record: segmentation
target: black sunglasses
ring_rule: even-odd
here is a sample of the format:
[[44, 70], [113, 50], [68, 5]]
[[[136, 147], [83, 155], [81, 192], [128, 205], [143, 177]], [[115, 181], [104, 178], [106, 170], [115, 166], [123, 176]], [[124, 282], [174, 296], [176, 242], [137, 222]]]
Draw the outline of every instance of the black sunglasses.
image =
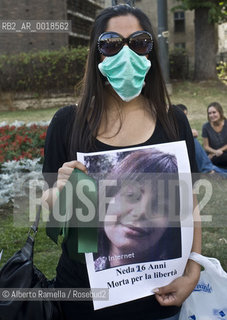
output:
[[152, 36], [149, 32], [145, 31], [138, 31], [133, 33], [127, 38], [122, 37], [121, 35], [115, 32], [105, 32], [100, 35], [98, 41], [98, 48], [100, 53], [105, 56], [112, 56], [116, 54], [122, 49], [125, 44], [128, 44], [129, 48], [139, 55], [146, 55], [152, 50], [153, 46], [153, 41]]

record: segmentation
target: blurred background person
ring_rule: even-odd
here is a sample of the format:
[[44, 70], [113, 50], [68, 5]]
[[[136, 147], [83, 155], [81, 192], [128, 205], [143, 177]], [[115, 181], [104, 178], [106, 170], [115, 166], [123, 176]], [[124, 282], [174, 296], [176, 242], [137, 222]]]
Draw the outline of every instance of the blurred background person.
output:
[[[203, 148], [202, 146], [197, 139], [198, 135], [198, 131], [196, 129], [192, 129], [192, 133], [194, 138], [195, 148], [196, 160], [198, 168], [198, 171], [204, 173], [212, 173], [216, 172], [222, 174], [222, 176], [226, 176], [227, 178], [227, 169], [216, 167], [218, 166], [214, 165]], [[182, 104], [178, 104], [177, 107], [181, 109], [186, 115], [188, 114], [188, 110], [186, 106]]]
[[207, 153], [213, 164], [219, 167], [227, 168], [227, 121], [224, 114], [222, 107], [218, 102], [213, 102], [208, 105], [207, 112], [208, 122], [204, 124], [202, 129], [203, 145]]

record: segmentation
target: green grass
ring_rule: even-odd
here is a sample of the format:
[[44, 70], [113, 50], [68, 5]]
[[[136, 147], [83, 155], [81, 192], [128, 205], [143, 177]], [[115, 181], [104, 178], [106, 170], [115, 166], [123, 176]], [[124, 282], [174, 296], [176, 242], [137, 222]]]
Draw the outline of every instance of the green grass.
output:
[[[227, 180], [220, 179], [218, 176], [209, 177], [213, 190], [212, 197], [202, 211], [202, 215], [208, 215], [212, 216], [212, 223], [203, 223], [203, 247], [202, 252], [204, 255], [216, 257], [220, 260], [224, 269], [227, 270], [227, 218], [226, 200]], [[173, 82], [173, 94], [171, 97], [172, 103], [183, 103], [188, 107], [189, 113], [189, 120], [192, 127], [197, 129], [201, 135], [202, 124], [207, 121], [206, 112], [207, 105], [213, 101], [217, 101], [221, 103], [227, 116], [227, 86], [219, 82], [200, 82], [200, 83], [185, 81], [187, 82]], [[13, 227], [13, 210], [11, 206], [5, 206], [0, 208], [0, 251], [3, 247], [4, 252], [0, 267], [3, 265], [12, 254], [21, 248], [25, 241], [28, 232], [28, 228], [19, 228]], [[57, 245], [46, 236], [44, 228], [40, 228], [36, 238], [34, 260], [36, 265], [50, 278], [55, 275], [55, 269], [61, 252], [60, 245]], [[27, 122], [33, 121], [50, 120], [57, 109], [47, 109], [45, 110], [33, 110], [4, 112], [0, 112], [0, 121], [4, 121], [12, 122], [15, 120], [19, 120]], [[200, 201], [203, 198], [205, 190], [201, 190], [199, 197]]]
[[[14, 226], [13, 217], [13, 209], [12, 205], [6, 205], [1, 208], [0, 213], [0, 232], [1, 236], [0, 243], [0, 250], [3, 249], [3, 255], [2, 260], [0, 264], [0, 268], [16, 251], [20, 250], [26, 241], [29, 229], [28, 227], [22, 227]], [[40, 223], [39, 229], [35, 239], [34, 256], [34, 262], [37, 267], [44, 272], [47, 277], [51, 279], [55, 276], [55, 269], [60, 256], [61, 251], [60, 240], [58, 245], [53, 242], [46, 234], [44, 224]]]
[[[211, 196], [207, 198], [206, 204], [201, 211], [201, 218], [209, 218], [212, 220], [209, 222], [202, 222], [202, 253], [207, 256], [211, 256], [215, 257], [220, 260], [223, 267], [227, 272], [227, 216], [226, 201], [227, 179], [222, 178], [218, 175], [214, 175], [204, 174], [199, 178], [207, 180], [205, 182], [206, 189], [208, 183], [212, 190]], [[205, 197], [207, 193], [205, 187], [201, 187], [201, 190], [199, 190], [198, 198], [198, 202], [202, 205], [202, 201], [206, 199]]]
[[0, 114], [0, 122], [3, 121], [7, 121], [5, 122], [11, 123], [16, 120], [21, 121], [25, 121], [26, 123], [36, 121], [47, 121], [51, 119], [54, 114], [57, 110], [57, 108], [49, 108], [51, 109], [47, 109], [31, 110], [32, 109], [27, 110], [9, 111], [1, 111]]
[[188, 110], [188, 116], [190, 123], [192, 127], [198, 130], [200, 136], [199, 139], [201, 142], [201, 134], [202, 126], [207, 120], [207, 107], [210, 103], [215, 101], [219, 102], [222, 106], [224, 110], [225, 115], [227, 115], [227, 85], [222, 82], [218, 81], [194, 82], [185, 81], [185, 82], [172, 82], [173, 90], [173, 94], [171, 97], [172, 103], [177, 104], [181, 103], [187, 106]]
[[[201, 125], [207, 120], [206, 113], [206, 109], [209, 103], [215, 101], [220, 102], [223, 107], [226, 115], [227, 113], [227, 106], [226, 102], [227, 94], [227, 83], [226, 86], [223, 82], [217, 81], [195, 82], [186, 81], [184, 82], [173, 81], [172, 84], [173, 89], [173, 93], [171, 97], [172, 102], [176, 104], [181, 103], [185, 104], [188, 108], [189, 112], [189, 119], [193, 127], [201, 131]], [[15, 120], [19, 120], [27, 122], [33, 121], [50, 120], [54, 113], [56, 112], [57, 108], [52, 108], [50, 109], [30, 110], [12, 111], [0, 111], [0, 121], [5, 121], [12, 122]]]

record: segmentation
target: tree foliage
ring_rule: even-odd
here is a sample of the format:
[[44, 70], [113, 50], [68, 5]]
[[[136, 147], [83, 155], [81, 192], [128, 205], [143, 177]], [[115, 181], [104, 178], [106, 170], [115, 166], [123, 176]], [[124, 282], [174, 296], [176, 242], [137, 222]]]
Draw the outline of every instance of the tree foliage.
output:
[[177, 6], [173, 7], [174, 10], [178, 9], [189, 10], [195, 10], [201, 8], [207, 8], [209, 9], [208, 16], [209, 23], [222, 23], [227, 21], [227, 0], [212, 0], [208, 1], [204, 0], [177, 0], [177, 1], [182, 3]]

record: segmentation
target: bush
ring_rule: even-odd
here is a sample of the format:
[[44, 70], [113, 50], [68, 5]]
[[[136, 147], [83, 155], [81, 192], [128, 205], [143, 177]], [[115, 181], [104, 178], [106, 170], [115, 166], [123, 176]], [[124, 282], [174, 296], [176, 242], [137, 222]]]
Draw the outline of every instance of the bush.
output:
[[41, 163], [44, 155], [44, 146], [46, 134], [47, 126], [41, 126], [33, 125], [29, 127], [24, 125], [20, 127], [11, 126], [7, 125], [7, 126], [0, 127], [0, 163], [2, 163], [11, 160], [20, 160], [24, 158], [30, 159], [37, 158], [41, 158]]
[[227, 80], [227, 62], [222, 62], [224, 61], [220, 62], [218, 66], [217, 65], [217, 70], [219, 78], [225, 80]]
[[170, 52], [169, 56], [170, 70], [170, 78], [173, 79], [187, 79], [189, 76], [189, 68], [188, 57], [185, 51], [186, 50], [178, 49], [174, 49], [174, 50]]
[[64, 47], [57, 51], [41, 51], [34, 53], [24, 53], [9, 56], [5, 55], [0, 56], [0, 88], [2, 91], [25, 92], [34, 92], [39, 94], [46, 92], [60, 92], [64, 91], [66, 92], [73, 91], [74, 86], [82, 79], [85, 63], [87, 56], [87, 47], [81, 47], [68, 49]]

